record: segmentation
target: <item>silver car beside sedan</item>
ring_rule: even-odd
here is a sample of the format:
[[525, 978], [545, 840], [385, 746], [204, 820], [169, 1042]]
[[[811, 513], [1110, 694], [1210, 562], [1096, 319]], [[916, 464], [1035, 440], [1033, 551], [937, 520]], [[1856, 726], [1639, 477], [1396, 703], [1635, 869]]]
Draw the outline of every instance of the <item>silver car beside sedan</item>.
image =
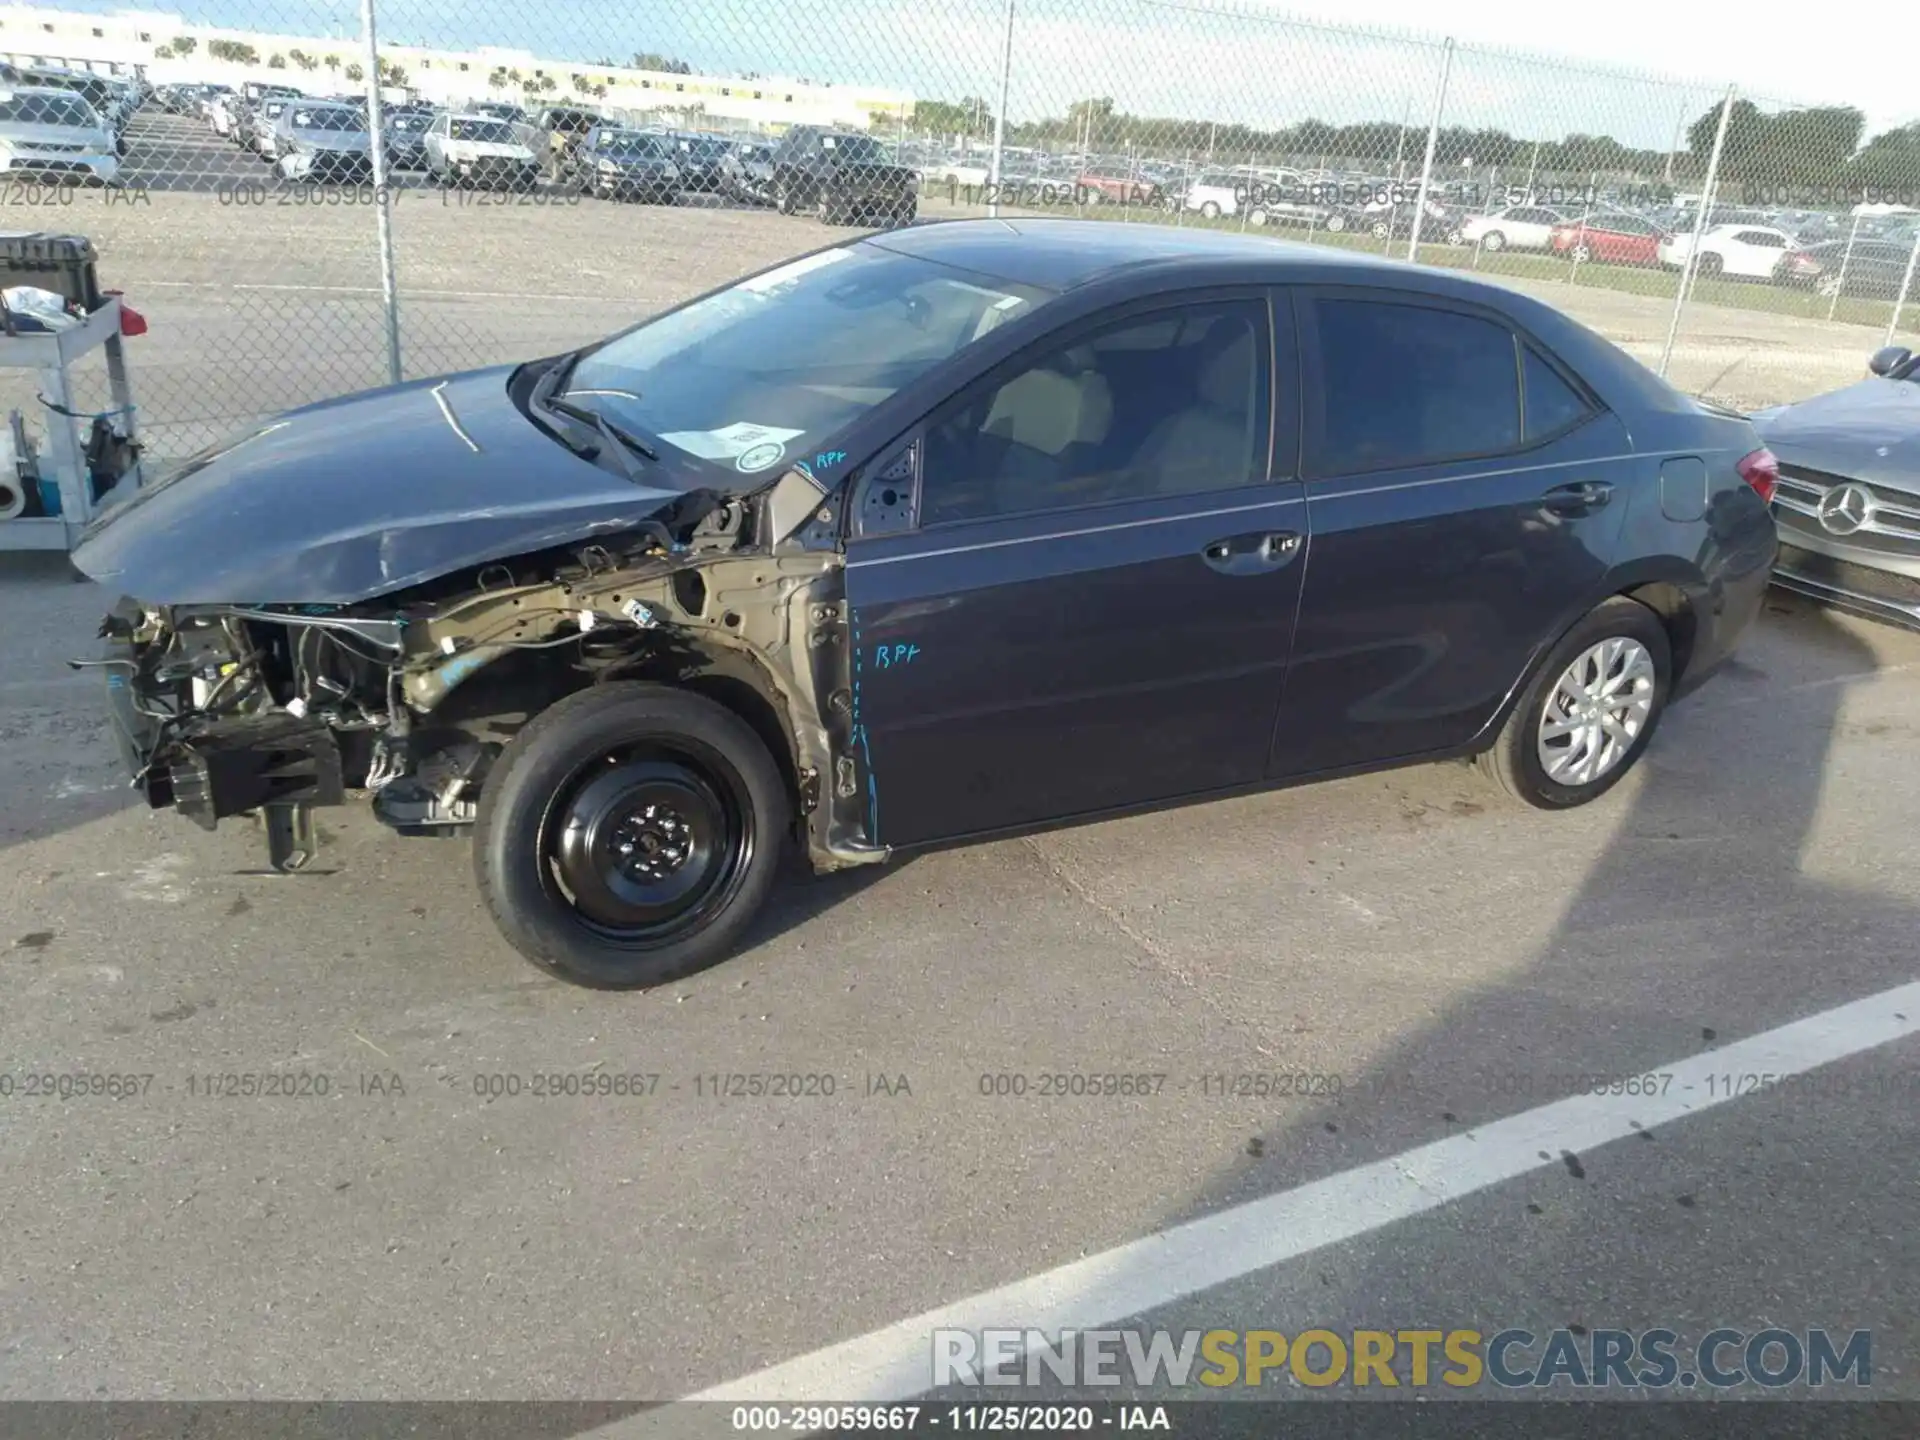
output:
[[298, 183], [362, 183], [372, 177], [372, 141], [363, 111], [348, 103], [291, 102], [281, 113], [274, 130], [275, 171], [282, 180]]
[[67, 88], [22, 86], [0, 89], [0, 172], [10, 177], [65, 183], [118, 184], [120, 176], [117, 136], [87, 101]]
[[1851, 611], [1907, 627], [1920, 628], [1920, 357], [1905, 347], [1889, 346], [1871, 356], [1868, 378], [1844, 389], [1754, 413], [1750, 419], [1780, 463], [1774, 504], [1782, 544], [1774, 579], [1779, 585]]

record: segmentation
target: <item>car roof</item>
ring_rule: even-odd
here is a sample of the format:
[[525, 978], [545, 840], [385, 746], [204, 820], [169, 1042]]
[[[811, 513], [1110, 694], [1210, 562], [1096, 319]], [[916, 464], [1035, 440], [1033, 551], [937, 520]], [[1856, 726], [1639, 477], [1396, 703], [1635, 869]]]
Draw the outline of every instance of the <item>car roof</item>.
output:
[[1061, 292], [1139, 268], [1243, 269], [1247, 280], [1271, 284], [1302, 277], [1308, 269], [1328, 283], [1366, 283], [1375, 276], [1431, 273], [1369, 253], [1199, 228], [1120, 224], [1097, 220], [1026, 217], [994, 220], [956, 220], [917, 225], [871, 238], [869, 244], [1025, 285]]

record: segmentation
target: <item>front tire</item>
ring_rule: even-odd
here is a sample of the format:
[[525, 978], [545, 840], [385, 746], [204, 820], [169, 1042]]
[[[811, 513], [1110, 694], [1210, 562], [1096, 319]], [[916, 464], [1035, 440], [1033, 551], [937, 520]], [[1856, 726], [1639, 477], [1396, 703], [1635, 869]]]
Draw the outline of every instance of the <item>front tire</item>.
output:
[[670, 981], [724, 959], [740, 939], [774, 884], [792, 810], [785, 785], [768, 748], [739, 716], [701, 695], [652, 684], [615, 682], [576, 694], [545, 711], [514, 738], [485, 780], [474, 836], [474, 864], [481, 897], [505, 938], [532, 962], [573, 983], [595, 988], [634, 989]]
[[1671, 688], [1671, 646], [1664, 626], [1652, 611], [1635, 601], [1616, 595], [1595, 608], [1554, 647], [1520, 697], [1494, 745], [1477, 757], [1477, 764], [1508, 796], [1540, 809], [1568, 809], [1597, 799], [1621, 780], [1643, 754], [1663, 714]]
[[1482, 239], [1481, 244], [1486, 251], [1496, 253], [1505, 248], [1506, 242], [1504, 234], [1496, 229], [1486, 233]]

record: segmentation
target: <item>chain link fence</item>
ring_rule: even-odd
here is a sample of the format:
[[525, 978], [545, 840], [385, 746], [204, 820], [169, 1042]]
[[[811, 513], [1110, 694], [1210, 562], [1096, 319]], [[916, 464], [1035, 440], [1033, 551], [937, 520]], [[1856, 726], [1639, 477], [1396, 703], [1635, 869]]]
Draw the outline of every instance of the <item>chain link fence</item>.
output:
[[[1065, 215], [1100, 223], [1226, 229], [1470, 270], [1558, 303], [1688, 389], [1743, 405], [1771, 403], [1847, 383], [1909, 314], [1920, 242], [1920, 125], [1488, 48], [1290, 20], [1239, 0], [950, 0], [936, 7], [725, 0], [637, 17], [570, 4], [447, 6], [366, 0], [355, 23], [309, 0], [200, 0], [179, 14], [0, 10], [0, 51], [14, 98], [0, 107], [7, 228], [87, 234], [100, 250], [102, 276], [152, 321], [131, 355], [149, 455], [182, 456], [256, 417], [374, 384], [554, 353], [851, 228], [980, 215]], [[52, 88], [79, 96], [105, 139], [26, 133], [22, 98]]]

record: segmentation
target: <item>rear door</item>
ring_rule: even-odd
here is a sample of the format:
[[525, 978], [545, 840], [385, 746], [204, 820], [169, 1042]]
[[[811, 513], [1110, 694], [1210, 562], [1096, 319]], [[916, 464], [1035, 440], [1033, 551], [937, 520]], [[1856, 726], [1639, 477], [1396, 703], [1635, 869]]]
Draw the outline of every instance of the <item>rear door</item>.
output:
[[969, 387], [872, 467], [858, 535], [849, 542], [846, 581], [857, 655], [853, 717], [869, 769], [873, 832], [883, 845], [922, 843], [1257, 782], [1263, 774], [1284, 678], [1303, 569], [1304, 504], [1297, 476], [1295, 346], [1283, 311], [1278, 348], [1265, 291], [1231, 289], [1116, 311], [1056, 333]]
[[1278, 777], [1364, 765], [1465, 745], [1484, 728], [1540, 646], [1581, 614], [1611, 563], [1635, 470], [1625, 429], [1552, 356], [1493, 311], [1409, 292], [1328, 286], [1298, 294], [1303, 361], [1305, 482], [1312, 544], [1287, 691], [1269, 770]]

